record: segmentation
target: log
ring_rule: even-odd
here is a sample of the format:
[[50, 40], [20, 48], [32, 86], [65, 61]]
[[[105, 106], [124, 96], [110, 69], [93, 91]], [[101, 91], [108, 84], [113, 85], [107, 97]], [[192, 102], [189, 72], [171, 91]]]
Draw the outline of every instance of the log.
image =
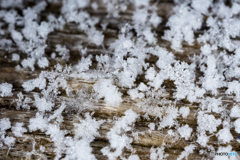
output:
[[[127, 89], [119, 89], [123, 95], [123, 102], [118, 106], [108, 106], [103, 100], [98, 101], [92, 100], [92, 106], [87, 107], [83, 105], [85, 100], [90, 97], [87, 94], [91, 94], [93, 86], [98, 80], [86, 80], [76, 77], [66, 77], [67, 84], [76, 92], [82, 89], [87, 93], [85, 99], [80, 99], [77, 94], [70, 95], [72, 97], [66, 96], [65, 90], [60, 90], [61, 92], [56, 99], [56, 105], [60, 105], [62, 101], [66, 101], [67, 107], [62, 114], [64, 120], [60, 125], [60, 129], [68, 131], [68, 136], [74, 137], [74, 124], [79, 123], [79, 118], [82, 118], [86, 112], [90, 112], [96, 120], [105, 120], [99, 130], [99, 134], [90, 144], [93, 153], [97, 160], [103, 160], [108, 158], [102, 154], [101, 149], [111, 145], [106, 134], [110, 131], [117, 119], [124, 116], [125, 111], [131, 109], [140, 116], [135, 123], [132, 130], [125, 134], [133, 139], [131, 145], [133, 149], [131, 150], [124, 148], [122, 156], [125, 157], [134, 154], [138, 155], [141, 160], [146, 160], [150, 159], [150, 149], [159, 147], [166, 146], [165, 153], [169, 155], [166, 159], [176, 159], [183, 152], [185, 147], [191, 144], [196, 144], [197, 148], [193, 153], [189, 155], [188, 159], [208, 159], [213, 158], [208, 154], [200, 154], [200, 150], [203, 149], [200, 145], [195, 143], [198, 137], [193, 136], [188, 140], [176, 136], [171, 136], [167, 133], [169, 128], [158, 129], [157, 126], [152, 130], [149, 129], [149, 124], [159, 125], [161, 114], [165, 114], [160, 104], [158, 108], [145, 105], [147, 102], [140, 99], [135, 100], [131, 100], [127, 94]], [[109, 45], [118, 38], [119, 27], [127, 22], [131, 22], [133, 12], [133, 8], [129, 7], [125, 12], [120, 12], [120, 18], [108, 17], [105, 4], [98, 2], [99, 6], [97, 10], [93, 10], [91, 7], [83, 9], [93, 17], [100, 19], [97, 25], [97, 30], [102, 30], [100, 24], [104, 23], [108, 23], [107, 28], [102, 32], [105, 36], [104, 41], [104, 48], [90, 43], [86, 34], [78, 30], [77, 24], [71, 23], [67, 23], [63, 29], [55, 30], [48, 35], [45, 53], [50, 62], [50, 66], [44, 70], [51, 71], [57, 63], [64, 65], [77, 64], [81, 57], [76, 46], [81, 45], [88, 48], [87, 55], [92, 55], [94, 60], [97, 55], [106, 54], [111, 55], [113, 51], [109, 50]], [[19, 122], [24, 122], [24, 127], [28, 128], [29, 120], [35, 117], [38, 110], [34, 105], [34, 102], [30, 103], [30, 109], [18, 108], [16, 101], [18, 93], [22, 92], [24, 96], [33, 98], [35, 93], [41, 95], [40, 91], [37, 88], [30, 92], [24, 91], [22, 85], [25, 81], [30, 80], [39, 76], [41, 69], [36, 66], [34, 71], [26, 68], [17, 68], [18, 62], [11, 61], [11, 57], [12, 53], [19, 53], [21, 57], [20, 61], [27, 57], [21, 53], [18, 47], [13, 45], [9, 48], [4, 47], [0, 48], [0, 84], [5, 82], [13, 84], [13, 97], [0, 97], [0, 119], [5, 118], [9, 118], [12, 124]], [[56, 146], [52, 141], [50, 136], [39, 130], [32, 132], [28, 131], [23, 134], [23, 137], [16, 138], [15, 144], [11, 147], [4, 146], [0, 148], [0, 160], [16, 159], [54, 159]], [[169, 0], [157, 2], [158, 15], [163, 18], [163, 22], [157, 27], [155, 31], [158, 41], [157, 45], [167, 48], [167, 50], [172, 52], [177, 60], [189, 62], [188, 57], [194, 54], [200, 53], [201, 46], [196, 43], [192, 46], [183, 43], [183, 53], [177, 52], [171, 49], [170, 43], [162, 39], [168, 18], [172, 13], [172, 9], [174, 6], [173, 1]], [[196, 117], [199, 111], [199, 104], [195, 103], [191, 103], [186, 100], [174, 101], [173, 94], [176, 89], [172, 81], [164, 81], [165, 88], [162, 92], [159, 101], [171, 104], [174, 102], [174, 107], [179, 108], [184, 106], [190, 108], [190, 113], [185, 120], [181, 115], [176, 119], [180, 125], [188, 124], [193, 130], [193, 134], [197, 129], [197, 122]], [[51, 54], [55, 51], [55, 47], [58, 43], [67, 47], [70, 52], [70, 57], [69, 61], [51, 58]], [[58, 15], [62, 5], [62, 1], [55, 1], [55, 3], [49, 3], [46, 9], [40, 13], [40, 19], [44, 19], [51, 13]], [[221, 88], [217, 97], [222, 96], [223, 103], [228, 105], [230, 110], [235, 102], [232, 96], [225, 94], [226, 88]], [[231, 128], [231, 132], [234, 137], [230, 144], [236, 152], [240, 152], [240, 146], [237, 140], [238, 134]], [[218, 142], [216, 136], [212, 136], [207, 145], [211, 145], [216, 149], [220, 146], [227, 146]], [[147, 60], [150, 65], [155, 63], [158, 59], [154, 56]], [[146, 78], [139, 76], [136, 83], [146, 82]], [[56, 106], [53, 110], [47, 112], [48, 115], [52, 115], [57, 108]], [[6, 135], [13, 136], [11, 129], [8, 129]], [[195, 34], [204, 33], [204, 27], [195, 33]], [[31, 5], [30, 2], [24, 0], [26, 7]], [[96, 67], [97, 62], [93, 60], [92, 68]], [[40, 151], [40, 146], [46, 147], [45, 151]], [[202, 73], [200, 72], [196, 74], [198, 79]], [[217, 119], [222, 115], [214, 114]], [[216, 130], [218, 131], [224, 127], [220, 126]], [[5, 27], [3, 32], [9, 32]], [[152, 116], [145, 117], [147, 113]], [[152, 5], [157, 1], [151, 1]], [[172, 127], [173, 132], [177, 129]], [[62, 158], [67, 155], [62, 154]]]

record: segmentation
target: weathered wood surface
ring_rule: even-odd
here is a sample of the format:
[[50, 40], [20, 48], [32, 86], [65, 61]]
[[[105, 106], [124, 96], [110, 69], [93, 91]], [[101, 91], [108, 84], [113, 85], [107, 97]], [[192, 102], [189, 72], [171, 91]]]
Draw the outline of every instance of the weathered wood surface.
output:
[[[70, 51], [70, 63], [75, 65], [81, 57], [76, 50], [77, 43], [88, 47], [88, 54], [96, 55], [105, 54], [111, 54], [108, 50], [109, 44], [117, 38], [118, 34], [118, 26], [123, 22], [131, 20], [132, 11], [130, 7], [125, 13], [120, 13], [121, 18], [107, 18], [106, 8], [102, 5], [95, 11], [88, 7], [87, 10], [92, 16], [100, 18], [100, 23], [108, 22], [109, 24], [104, 32], [105, 37], [104, 42], [104, 46], [107, 50], [88, 43], [87, 36], [78, 31], [76, 24], [69, 24], [62, 30], [58, 30], [53, 32], [48, 36], [46, 53], [49, 58], [51, 66], [49, 68], [53, 67], [53, 64], [59, 63], [64, 64], [64, 61], [58, 61], [50, 58], [52, 53], [55, 49], [55, 44], [61, 44], [66, 46]], [[13, 84], [14, 92], [14, 96], [10, 98], [0, 98], [0, 119], [9, 117], [11, 122], [24, 122], [26, 128], [29, 123], [29, 119], [35, 116], [37, 109], [32, 106], [30, 110], [21, 109], [17, 111], [16, 106], [13, 100], [20, 91], [32, 97], [32, 93], [26, 93], [21, 86], [24, 81], [37, 77], [41, 70], [36, 67], [36, 71], [32, 71], [25, 69], [16, 69], [15, 66], [19, 63], [10, 61], [11, 54], [19, 50], [13, 46], [8, 54], [4, 48], [0, 49], [0, 83], [7, 82]], [[158, 123], [158, 119], [154, 117], [150, 117], [149, 121], [143, 118], [137, 121], [134, 128], [134, 132], [141, 132], [138, 139], [134, 139], [132, 145], [136, 152], [142, 160], [149, 159], [149, 151], [152, 146], [159, 147], [164, 143], [168, 144], [167, 153], [170, 156], [166, 159], [176, 159], [179, 154], [185, 149], [183, 148], [196, 140], [196, 136], [189, 140], [179, 139], [173, 137], [167, 136], [165, 129], [149, 132], [148, 124], [153, 123]], [[54, 159], [54, 145], [47, 136], [40, 131], [32, 133], [25, 133], [23, 138], [16, 139], [15, 145], [11, 148], [4, 147], [0, 149], [0, 159], [4, 160], [13, 159], [37, 159], [41, 157], [41, 159]], [[170, 15], [173, 5], [173, 1], [159, 1], [158, 6], [159, 10], [158, 14], [163, 18], [163, 22], [156, 30], [159, 45], [167, 48], [175, 54], [176, 59], [188, 61], [188, 55], [201, 52], [198, 45], [190, 46], [184, 44], [184, 53], [177, 53], [171, 50], [169, 43], [161, 39], [166, 22], [166, 18]], [[137, 102], [131, 101], [126, 97], [123, 104], [119, 107], [113, 107], [107, 106], [103, 103], [96, 104], [99, 108], [94, 110], [94, 117], [97, 119], [111, 119], [122, 116], [126, 110], [131, 109], [143, 117], [144, 108], [137, 106]], [[98, 160], [108, 159], [99, 151], [104, 147], [110, 144], [105, 136], [113, 124], [110, 122], [105, 122], [101, 127], [99, 131], [100, 135], [90, 144], [96, 157]], [[77, 121], [83, 115], [76, 110], [65, 109], [64, 114], [64, 123], [60, 126], [64, 129], [70, 131], [70, 135], [74, 134], [73, 129], [73, 123]], [[178, 121], [182, 124], [187, 124], [196, 131], [197, 121], [193, 120], [198, 110], [197, 104], [190, 104], [184, 101], [178, 101], [176, 106], [187, 106], [192, 109], [186, 120], [179, 117]], [[61, 7], [61, 3], [54, 3], [49, 5], [45, 11], [41, 13], [43, 19], [50, 11], [58, 14]], [[75, 80], [69, 79], [69, 85], [76, 88], [84, 86], [91, 87], [94, 82], [89, 83], [76, 79]], [[165, 82], [166, 92], [162, 95], [167, 99], [171, 99], [171, 94], [174, 88], [171, 82]], [[200, 155], [198, 151], [202, 148], [198, 148], [193, 154], [190, 154], [188, 159], [210, 159], [210, 155]], [[28, 155], [27, 153], [32, 151], [34, 146], [37, 151], [40, 145], [47, 147], [45, 152], [38, 152]], [[212, 137], [208, 144], [212, 144], [216, 148], [220, 145], [217, 141], [217, 137]], [[240, 144], [234, 140], [231, 144], [233, 146], [233, 150], [240, 151]], [[225, 96], [223, 99], [226, 103], [231, 103], [233, 98]], [[236, 140], [237, 135], [234, 130], [230, 130]], [[126, 149], [123, 154], [128, 155], [132, 154]], [[151, 59], [152, 63], [156, 61], [153, 56]], [[11, 130], [8, 130], [7, 134], [12, 135]], [[204, 28], [195, 33], [202, 33]], [[145, 81], [140, 76], [139, 81]], [[150, 2], [155, 4], [155, 1]], [[64, 98], [60, 96], [59, 99]]]

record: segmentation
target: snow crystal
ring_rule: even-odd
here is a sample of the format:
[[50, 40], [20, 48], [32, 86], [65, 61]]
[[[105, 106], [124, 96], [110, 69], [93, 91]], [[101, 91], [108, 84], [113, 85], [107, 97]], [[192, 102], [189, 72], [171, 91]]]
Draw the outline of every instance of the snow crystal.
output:
[[150, 129], [150, 131], [155, 130], [155, 124], [154, 123], [150, 123], [148, 126]]
[[18, 54], [14, 53], [13, 55], [12, 53], [12, 61], [19, 61], [20, 60], [20, 56]]
[[14, 137], [10, 137], [8, 136], [6, 137], [5, 137], [3, 141], [4, 141], [4, 142], [8, 147], [12, 146], [15, 142], [15, 138]]
[[80, 124], [76, 123], [74, 124], [75, 128], [75, 138], [85, 138], [90, 141], [94, 140], [94, 137], [99, 136], [99, 133], [97, 131], [100, 127], [100, 126], [104, 121], [105, 120], [96, 121], [96, 119], [92, 119], [91, 115], [88, 113], [85, 114], [86, 119], [85, 120], [81, 120], [80, 118]]
[[44, 68], [49, 66], [49, 62], [47, 58], [45, 57], [43, 57], [39, 59], [37, 63], [40, 68]]
[[220, 130], [217, 134], [218, 139], [219, 141], [225, 143], [229, 143], [232, 139], [233, 141], [233, 137], [231, 133], [230, 134], [230, 129], [228, 128], [224, 128]]
[[80, 140], [76, 140], [72, 139], [69, 137], [65, 142], [67, 147], [66, 150], [66, 157], [62, 159], [65, 160], [73, 159], [86, 160], [96, 160], [95, 156], [92, 153], [92, 149], [87, 140], [84, 139]]
[[69, 60], [70, 56], [69, 54], [69, 50], [64, 46], [58, 45], [56, 45], [56, 51], [60, 53], [57, 53], [63, 58], [61, 59], [68, 60]]
[[197, 141], [201, 146], [206, 147], [208, 140], [209, 142], [209, 138], [208, 135], [207, 137], [205, 133], [201, 132], [200, 131], [200, 135], [199, 133]]
[[89, 70], [89, 68], [92, 64], [92, 60], [91, 62], [92, 56], [91, 55], [86, 58], [82, 57], [81, 61], [76, 65], [76, 68], [77, 72], [81, 73], [81, 72]]
[[21, 64], [23, 67], [24, 68], [28, 68], [29, 67], [33, 72], [35, 68], [34, 67], [35, 62], [35, 58], [26, 58], [28, 59], [24, 59], [21, 63]]
[[43, 118], [43, 116], [39, 113], [37, 113], [35, 118], [31, 118], [29, 121], [29, 125], [28, 127], [30, 131], [35, 131], [39, 129], [42, 131], [45, 131], [48, 123], [47, 120], [48, 119]]
[[[135, 155], [131, 155], [127, 158], [129, 159], [126, 159], [127, 160], [140, 160], [139, 156]], [[122, 159], [124, 160], [125, 160], [125, 159]]]
[[185, 118], [188, 116], [190, 111], [189, 107], [181, 107], [179, 111], [180, 114], [182, 114], [182, 117]]
[[55, 59], [56, 57], [56, 53], [52, 53], [51, 56], [52, 59]]
[[200, 28], [202, 24], [202, 17], [200, 13], [193, 10], [184, 3], [183, 4], [175, 7], [174, 10], [176, 14], [172, 15], [168, 20], [167, 24], [170, 28], [170, 30], [165, 31], [164, 37], [163, 38], [167, 40], [172, 42], [172, 48], [178, 51], [182, 51], [181, 48], [182, 47], [181, 42], [184, 40], [189, 43], [188, 44], [192, 45], [194, 41], [194, 37], [193, 30], [195, 30], [200, 29]]
[[23, 7], [22, 2], [23, 4], [22, 0], [1, 0], [0, 2], [0, 6], [3, 8], [7, 8], [11, 7], [22, 8]]
[[231, 110], [230, 116], [232, 117], [239, 118], [240, 116], [240, 107], [237, 105], [233, 106], [233, 108]]
[[192, 144], [190, 145], [185, 147], [183, 152], [181, 154], [177, 159], [178, 160], [180, 160], [185, 158], [188, 159], [186, 158], [190, 155], [189, 154], [193, 153], [193, 152], [196, 147], [196, 146]]
[[21, 33], [14, 30], [12, 30], [11, 33], [11, 35], [13, 39], [16, 43], [18, 43], [22, 41], [23, 37]]
[[46, 87], [46, 79], [42, 77], [37, 78], [32, 80], [29, 80], [23, 83], [22, 88], [23, 86], [24, 90], [28, 92], [31, 91], [37, 87], [38, 88], [42, 90], [43, 89]]
[[239, 103], [240, 99], [240, 90], [238, 88], [240, 87], [240, 83], [238, 81], [234, 80], [234, 81], [228, 83], [228, 90], [227, 88], [226, 94], [228, 94], [235, 93], [236, 97], [235, 96], [236, 101], [238, 101]]
[[0, 94], [1, 92], [0, 96], [3, 97], [11, 97], [13, 95], [12, 91], [13, 85], [5, 82], [5, 83], [0, 84]]
[[7, 136], [5, 138], [6, 130], [11, 128], [11, 121], [10, 123], [9, 118], [4, 118], [0, 120], [0, 146], [2, 145], [1, 141], [2, 141], [9, 147], [14, 144], [15, 140], [15, 138]]
[[148, 6], [149, 2], [149, 0], [144, 0], [138, 1], [140, 0], [134, 0], [134, 4], [138, 7], [143, 6]]
[[215, 99], [217, 98], [212, 98], [208, 97], [204, 100], [202, 100], [202, 107], [203, 111], [205, 109], [207, 109], [208, 112], [212, 112], [210, 111], [214, 112], [219, 113], [223, 111], [225, 109], [222, 107], [222, 103], [221, 98]]
[[128, 91], [128, 93], [132, 99], [140, 98], [140, 99], [144, 97], [144, 94], [143, 93], [139, 93], [137, 89], [132, 89]]
[[22, 134], [27, 131], [24, 127], [21, 127], [25, 124], [23, 122], [21, 123], [18, 122], [14, 125], [16, 126], [13, 126], [11, 130], [12, 130], [13, 134], [17, 137], [22, 137]]
[[151, 154], [150, 155], [150, 160], [161, 160], [159, 159], [164, 160], [169, 156], [168, 154], [164, 154], [164, 149], [165, 149], [162, 145], [161, 147], [155, 148], [152, 147], [150, 150]]
[[166, 111], [166, 116], [164, 116], [160, 123], [159, 127], [157, 128], [159, 129], [167, 127], [169, 127], [169, 128], [175, 125], [176, 123], [175, 119], [177, 118], [179, 114], [178, 113], [178, 108], [176, 108], [173, 106], [169, 106], [168, 108], [167, 106], [165, 113]]
[[235, 131], [238, 133], [240, 133], [240, 119], [237, 119], [234, 123]]
[[98, 8], [98, 4], [96, 2], [92, 2], [94, 3], [91, 3], [91, 7], [95, 10], [99, 9]]
[[214, 119], [216, 118], [212, 115], [204, 114], [205, 113], [200, 111], [197, 118], [198, 125], [198, 129], [200, 132], [209, 131], [209, 133], [212, 133], [216, 131], [217, 129], [217, 125], [218, 127], [221, 123], [221, 119]]
[[188, 126], [190, 125], [185, 125], [177, 129], [177, 130], [179, 133], [181, 137], [185, 138], [185, 140], [188, 140], [190, 138], [192, 130], [193, 129]]
[[51, 111], [51, 110], [54, 105], [51, 101], [46, 100], [43, 96], [43, 98], [41, 98], [37, 95], [34, 95], [35, 101], [35, 103], [34, 103], [36, 107], [37, 107], [39, 111]]
[[208, 12], [208, 8], [209, 8], [212, 2], [212, 0], [193, 0], [191, 5], [192, 5], [193, 8], [197, 11], [201, 13], [207, 14], [206, 13]]
[[130, 148], [130, 143], [132, 142], [132, 138], [130, 138], [124, 133], [131, 130], [131, 125], [133, 125], [136, 120], [137, 117], [138, 119], [138, 115], [130, 109], [130, 110], [125, 111], [125, 116], [121, 117], [115, 124], [111, 130], [107, 134], [107, 136], [109, 140], [111, 148], [117, 149], [114, 152], [110, 151], [110, 147], [105, 147], [100, 151], [104, 154], [102, 155], [107, 155], [110, 160], [116, 159], [119, 155], [120, 156], [124, 147], [129, 148]]
[[110, 105], [115, 106], [119, 105], [120, 102], [122, 102], [122, 97], [121, 99], [122, 94], [120, 92], [119, 93], [117, 88], [116, 86], [111, 83], [113, 83], [112, 80], [108, 79], [103, 79], [105, 80], [101, 80], [95, 84], [94, 84], [93, 88], [96, 93], [98, 93], [98, 98], [104, 98], [105, 101], [107, 105]]
[[52, 121], [51, 120], [56, 118], [56, 122], [57, 120], [60, 124], [63, 120], [63, 117], [61, 115], [63, 111], [66, 107], [66, 106], [65, 102], [62, 102], [60, 107], [56, 110], [55, 109], [54, 114], [51, 115], [48, 119], [48, 121]]
[[7, 129], [11, 128], [11, 123], [9, 119], [10, 118], [3, 118], [2, 120], [1, 118], [0, 125], [0, 130], [3, 131], [7, 130]]

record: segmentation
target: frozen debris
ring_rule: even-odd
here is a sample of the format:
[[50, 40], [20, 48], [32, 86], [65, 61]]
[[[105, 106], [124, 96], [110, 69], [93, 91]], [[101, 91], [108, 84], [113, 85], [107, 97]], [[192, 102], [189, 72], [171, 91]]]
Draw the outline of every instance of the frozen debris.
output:
[[164, 154], [164, 149], [165, 149], [162, 145], [161, 147], [155, 148], [152, 147], [150, 150], [150, 154], [151, 152], [150, 156], [150, 160], [163, 160], [168, 159], [166, 158], [170, 155], [166, 154]]
[[112, 84], [113, 82], [112, 80], [108, 79], [102, 79], [104, 80], [100, 80], [95, 84], [94, 84], [93, 88], [94, 90], [97, 94], [98, 98], [104, 98], [105, 101], [107, 105], [116, 106], [120, 104], [121, 101], [122, 103], [122, 97], [121, 99], [122, 93], [118, 92], [118, 90], [116, 86]]
[[0, 96], [3, 97], [11, 97], [13, 95], [12, 91], [13, 85], [5, 82], [5, 83], [0, 84], [0, 94], [1, 92]]
[[25, 132], [27, 132], [26, 128], [23, 127], [24, 123], [22, 121], [21, 123], [17, 122], [15, 125], [15, 127], [14, 125], [11, 129], [13, 133], [16, 137], [22, 137], [22, 134]]
[[192, 130], [193, 129], [188, 126], [190, 125], [185, 125], [177, 129], [178, 132], [183, 139], [184, 137], [186, 141], [187, 140], [190, 138]]

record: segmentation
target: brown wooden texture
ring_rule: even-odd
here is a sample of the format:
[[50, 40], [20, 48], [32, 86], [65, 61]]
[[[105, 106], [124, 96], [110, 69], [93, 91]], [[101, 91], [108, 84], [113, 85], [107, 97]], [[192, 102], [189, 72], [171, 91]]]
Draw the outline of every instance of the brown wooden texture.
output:
[[[68, 24], [61, 30], [56, 30], [50, 33], [47, 40], [48, 45], [45, 52], [50, 61], [51, 66], [48, 68], [49, 70], [57, 63], [63, 64], [67, 63], [76, 64], [81, 57], [78, 53], [76, 46], [80, 44], [88, 48], [87, 53], [94, 56], [102, 54], [112, 54], [108, 50], [109, 44], [117, 38], [119, 32], [118, 28], [126, 22], [131, 21], [132, 9], [130, 8], [125, 12], [120, 14], [121, 18], [108, 18], [106, 9], [104, 5], [100, 3], [99, 9], [95, 10], [89, 8], [85, 9], [94, 17], [98, 17], [100, 21], [97, 27], [101, 30], [100, 23], [109, 23], [105, 31], [103, 32], [105, 37], [104, 42], [105, 49], [101, 46], [98, 47], [92, 44], [89, 44], [86, 35], [79, 31], [74, 23]], [[153, 116], [148, 120], [143, 118], [145, 111], [151, 112], [151, 108], [146, 109], [143, 104], [139, 106], [140, 102], [130, 100], [127, 96], [123, 97], [123, 103], [118, 107], [107, 106], [103, 103], [97, 103], [94, 111], [93, 117], [99, 120], [113, 119], [122, 116], [126, 110], [131, 109], [142, 116], [135, 124], [133, 132], [140, 132], [138, 139], [134, 139], [132, 146], [136, 151], [135, 153], [143, 160], [150, 159], [149, 151], [151, 147], [160, 147], [164, 142], [168, 147], [165, 152], [170, 156], [166, 159], [176, 159], [179, 154], [184, 150], [184, 147], [195, 141], [197, 137], [192, 137], [188, 140], [167, 136], [165, 129], [159, 130], [156, 129], [150, 132], [148, 126], [151, 122], [156, 124], [160, 121]], [[9, 117], [13, 125], [16, 122], [24, 122], [26, 128], [29, 123], [29, 119], [35, 116], [37, 109], [32, 105], [30, 110], [22, 109], [16, 110], [16, 104], [13, 100], [18, 97], [16, 95], [21, 91], [28, 96], [32, 97], [33, 93], [26, 93], [21, 86], [24, 81], [37, 77], [41, 70], [36, 67], [35, 71], [24, 69], [16, 69], [17, 62], [12, 62], [10, 59], [12, 53], [18, 53], [18, 48], [12, 46], [8, 52], [3, 48], [0, 49], [0, 83], [7, 82], [13, 84], [14, 92], [14, 96], [10, 98], [0, 98], [0, 119]], [[50, 138], [40, 131], [32, 132], [26, 132], [22, 138], [17, 138], [14, 146], [10, 148], [4, 147], [0, 149], [0, 160], [17, 159], [54, 159], [54, 154], [53, 149], [55, 147]], [[160, 1], [157, 6], [159, 16], [163, 17], [163, 21], [156, 31], [159, 45], [166, 48], [174, 53], [177, 59], [188, 62], [188, 55], [200, 53], [200, 46], [196, 44], [192, 46], [183, 43], [183, 53], [178, 53], [171, 50], [169, 42], [165, 41], [161, 38], [166, 27], [167, 18], [171, 13], [174, 5], [172, 1]], [[99, 151], [104, 147], [110, 144], [105, 136], [112, 126], [111, 122], [106, 121], [99, 130], [100, 136], [95, 139], [91, 144], [93, 152], [97, 159], [101, 160], [108, 159]], [[64, 121], [60, 128], [70, 131], [70, 135], [74, 135], [73, 127], [73, 123], [78, 122], [78, 118], [82, 116], [84, 112], [88, 111], [93, 112], [93, 110], [87, 108], [82, 112], [76, 109], [68, 109], [64, 110]], [[186, 119], [177, 118], [180, 124], [188, 124], [195, 132], [197, 124], [195, 117], [198, 110], [198, 104], [190, 104], [186, 101], [177, 101], [176, 106], [181, 107], [186, 106], [191, 108], [191, 112]], [[65, 45], [70, 51], [70, 60], [67, 62], [61, 60], [51, 59], [51, 53], [54, 52], [56, 44]], [[89, 82], [78, 79], [69, 79], [68, 84], [74, 88], [86, 87], [86, 90], [91, 90], [92, 85], [96, 82]], [[43, 19], [50, 13], [58, 14], [61, 7], [61, 1], [55, 3], [49, 3], [47, 9], [40, 14]], [[162, 93], [162, 98], [171, 99], [172, 93], [175, 89], [171, 82], [165, 81], [166, 92]], [[199, 155], [200, 146], [193, 154], [190, 154], [188, 159], [211, 159], [209, 155]], [[216, 148], [221, 145], [217, 141], [217, 137], [213, 137], [207, 142]], [[34, 147], [37, 151], [40, 145], [46, 146], [46, 151], [29, 154]], [[239, 143], [234, 140], [231, 143], [233, 150], [240, 151]], [[232, 104], [232, 97], [226, 95], [223, 99], [224, 103]], [[156, 62], [156, 57], [151, 57], [150, 62], [152, 63]], [[231, 131], [235, 139], [238, 135], [232, 129]], [[129, 155], [132, 153], [125, 149], [124, 155]], [[145, 81], [144, 77], [139, 77], [138, 82]], [[67, 98], [63, 95], [59, 97], [59, 104], [61, 99]], [[12, 135], [11, 130], [8, 130], [7, 135]], [[202, 33], [203, 29], [195, 33], [196, 34]], [[196, 73], [199, 77], [202, 73]], [[222, 128], [218, 126], [218, 131]], [[150, 2], [155, 4], [155, 1]], [[220, 115], [214, 115], [217, 117]], [[25, 56], [23, 55], [21, 59]]]

